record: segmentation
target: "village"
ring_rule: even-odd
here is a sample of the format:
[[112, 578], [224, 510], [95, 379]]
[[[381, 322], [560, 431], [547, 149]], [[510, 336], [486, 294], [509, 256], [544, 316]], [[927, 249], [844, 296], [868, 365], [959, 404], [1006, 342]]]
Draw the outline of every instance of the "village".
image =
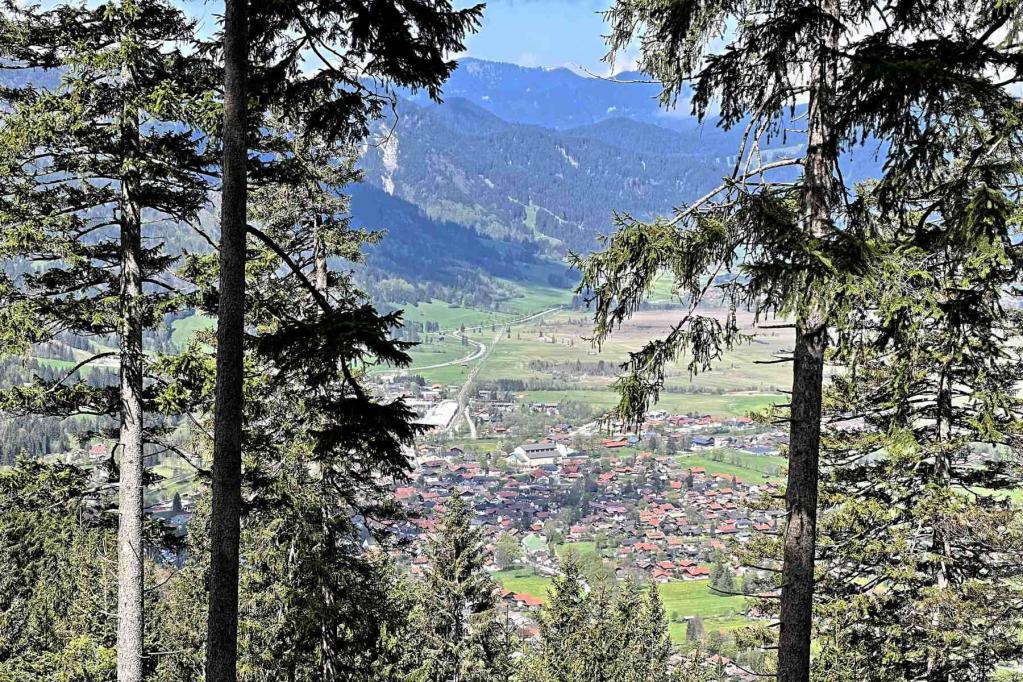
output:
[[[432, 430], [410, 455], [415, 464], [411, 480], [394, 488], [409, 517], [395, 528], [401, 549], [395, 554], [416, 575], [430, 564], [425, 545], [453, 494], [468, 500], [475, 511], [475, 522], [488, 541], [489, 567], [503, 586], [501, 597], [522, 638], [537, 637], [535, 616], [546, 595], [540, 587], [557, 572], [566, 552], [579, 552], [595, 579], [651, 581], [667, 586], [679, 582], [708, 587], [724, 570], [734, 590], [763, 590], [768, 578], [731, 563], [730, 543], [745, 543], [756, 534], [776, 532], [782, 524], [783, 510], [757, 504], [766, 496], [778, 495], [782, 473], [780, 453], [787, 444], [787, 434], [746, 416], [725, 418], [707, 414], [672, 414], [664, 410], [652, 411], [632, 429], [608, 429], [601, 421], [567, 422], [556, 403], [519, 402], [515, 396], [485, 389], [476, 392], [465, 410], [481, 440], [457, 439], [443, 421], [429, 418], [445, 400], [444, 387], [425, 387], [416, 396], [426, 404], [424, 423]], [[758, 617], [739, 599], [740, 619]], [[700, 614], [674, 613], [681, 626]], [[537, 433], [524, 433], [523, 424], [542, 425]], [[728, 463], [749, 465], [752, 460], [763, 466], [745, 469]]]

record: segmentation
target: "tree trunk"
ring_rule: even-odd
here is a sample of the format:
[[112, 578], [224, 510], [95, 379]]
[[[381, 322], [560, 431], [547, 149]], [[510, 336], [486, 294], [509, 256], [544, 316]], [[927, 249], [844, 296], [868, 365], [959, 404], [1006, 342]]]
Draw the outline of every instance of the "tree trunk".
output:
[[[948, 453], [943, 447], [943, 443], [951, 436], [952, 408], [952, 390], [950, 383], [948, 367], [946, 365], [939, 374], [936, 398], [935, 432], [938, 448], [935, 455], [934, 468], [934, 482], [943, 490], [947, 490], [950, 485], [952, 463]], [[931, 545], [933, 555], [939, 559], [934, 572], [934, 586], [941, 591], [947, 590], [950, 580], [950, 568], [948, 561], [951, 554], [951, 546], [945, 534], [944, 522], [939, 518], [932, 519], [933, 535]], [[934, 653], [928, 655], [926, 678], [928, 682], [947, 682], [948, 676], [937, 663]], [[941, 626], [941, 611], [935, 608], [930, 622], [936, 632]]]
[[[778, 669], [778, 682], [809, 682], [813, 611], [814, 574], [824, 355], [827, 342], [827, 322], [816, 301], [803, 301], [803, 311], [797, 316], [794, 354], [789, 455], [786, 495], [787, 520], [784, 533]], [[825, 235], [830, 228], [833, 176], [837, 158], [828, 112], [834, 75], [829, 50], [838, 44], [834, 29], [826, 33], [822, 26], [820, 48], [812, 71], [804, 177], [805, 228], [809, 234], [818, 237]], [[825, 10], [836, 14], [836, 0], [825, 0]]]
[[326, 301], [328, 294], [328, 268], [326, 246], [322, 237], [322, 222], [318, 214], [314, 220], [314, 285]]
[[235, 682], [237, 661], [239, 544], [241, 505], [241, 449], [243, 418], [243, 358], [247, 200], [247, 117], [248, 15], [247, 0], [225, 0], [224, 57], [225, 62], [220, 267], [213, 469], [212, 473], [211, 550], [206, 672], [206, 682]]
[[[328, 503], [333, 497], [333, 467], [325, 462], [322, 466], [320, 489], [320, 505], [322, 542], [326, 571], [320, 578], [324, 613], [333, 614], [335, 601], [332, 580], [336, 557], [337, 539], [331, 524], [331, 517], [334, 512]], [[322, 682], [332, 682], [339, 677], [335, 664], [337, 634], [332, 617], [321, 617], [320, 659], [320, 678]], [[322, 222], [318, 214], [314, 219], [313, 232], [313, 245], [314, 287], [326, 301], [328, 296], [328, 276], [326, 246], [321, 236]], [[314, 319], [322, 313], [314, 300], [311, 314]]]
[[[121, 254], [119, 347], [120, 353], [120, 450], [119, 473], [117, 677], [118, 682], [142, 682], [142, 667], [144, 624], [143, 600], [144, 592], [143, 503], [144, 481], [144, 451], [142, 394], [143, 386], [143, 315], [141, 216], [138, 202], [139, 176], [138, 166], [139, 138], [138, 114], [133, 104], [126, 104], [122, 112], [121, 129], [121, 151], [126, 167], [120, 182], [120, 238]], [[133, 74], [126, 65], [122, 71], [122, 85], [126, 98], [132, 98]]]
[[821, 407], [823, 375], [823, 357], [826, 344], [826, 329], [818, 320], [797, 325], [793, 375], [790, 442], [786, 494], [787, 521], [784, 534], [781, 604], [781, 625], [779, 641], [779, 682], [805, 682], [809, 681], [810, 649], [812, 629], [815, 541], [817, 510]]

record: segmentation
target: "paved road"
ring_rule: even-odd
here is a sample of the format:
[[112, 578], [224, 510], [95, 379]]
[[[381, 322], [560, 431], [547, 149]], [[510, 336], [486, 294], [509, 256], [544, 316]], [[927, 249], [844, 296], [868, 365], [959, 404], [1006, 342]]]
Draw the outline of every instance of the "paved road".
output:
[[[465, 328], [466, 331], [481, 330], [488, 327], [495, 326], [495, 327], [502, 326], [506, 327], [518, 325], [548, 314], [564, 309], [564, 306], [559, 305], [545, 310], [522, 317], [511, 320], [496, 321]], [[441, 333], [459, 332], [461, 328], [456, 329], [441, 330]]]
[[[471, 402], [470, 395], [471, 390], [476, 377], [485, 363], [486, 358], [500, 339], [503, 332], [498, 331], [495, 335], [489, 347], [484, 344], [480, 344], [483, 348], [483, 357], [473, 366], [460, 389], [456, 398], [462, 411], [464, 412], [471, 425], [472, 438], [476, 439], [475, 428], [471, 421], [468, 414], [469, 406]], [[458, 420], [453, 420], [449, 428]]]
[[[487, 352], [487, 346], [470, 338], [465, 337], [467, 341], [475, 347], [473, 351], [461, 358], [455, 360], [424, 366], [413, 367], [403, 370], [404, 373], [434, 369], [472, 362], [484, 356]], [[501, 326], [506, 327], [519, 325], [556, 311], [562, 310], [564, 306], [558, 306], [510, 321], [503, 321], [499, 324], [485, 324], [465, 328], [466, 331], [482, 330], [487, 327], [494, 326]], [[454, 333], [460, 336], [461, 329], [454, 329], [442, 330], [435, 333]]]
[[[476, 428], [470, 413], [471, 398], [469, 394], [475, 379], [493, 348], [502, 337], [503, 331], [497, 331], [489, 345], [474, 340], [462, 334], [460, 328], [456, 330], [442, 330], [438, 333], [454, 333], [476, 347], [471, 353], [459, 359], [425, 366], [414, 367], [406, 369], [404, 373], [433, 369], [478, 361], [471, 369], [460, 389], [456, 399], [459, 405], [460, 410], [469, 426], [470, 438], [475, 440], [477, 436]], [[522, 324], [561, 310], [565, 306], [557, 306], [513, 320], [507, 320], [492, 324], [488, 323], [470, 327], [464, 327], [466, 332], [477, 330], [481, 331], [487, 327], [501, 327], [505, 328]], [[454, 419], [443, 432], [451, 432], [460, 420]]]
[[465, 337], [466, 341], [475, 347], [469, 354], [461, 358], [455, 360], [424, 366], [413, 367], [403, 370], [404, 374], [417, 371], [434, 369], [471, 362], [482, 357], [487, 351], [487, 346], [470, 338]]

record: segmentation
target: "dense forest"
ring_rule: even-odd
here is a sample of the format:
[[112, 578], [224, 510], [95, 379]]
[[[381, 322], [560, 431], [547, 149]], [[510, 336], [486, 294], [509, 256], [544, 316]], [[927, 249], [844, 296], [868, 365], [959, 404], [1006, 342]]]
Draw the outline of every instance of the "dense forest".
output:
[[[606, 14], [609, 60], [632, 53], [659, 97], [647, 116], [684, 98], [697, 118], [725, 131], [698, 157], [692, 130], [608, 122], [585, 96], [575, 110], [552, 106], [550, 129], [509, 122], [468, 101], [438, 109], [450, 78], [466, 88], [487, 69], [478, 62], [459, 78], [456, 59], [482, 21], [484, 5], [457, 7], [446, 0], [223, 2], [213, 34], [200, 30], [190, 4], [160, 0], [0, 5], [0, 682], [351, 680], [688, 682], [773, 677], [782, 682], [1015, 679], [1022, 660], [1023, 517], [1013, 495], [1023, 484], [1023, 423], [1020, 283], [1021, 13], [1012, 2], [789, 0], [741, 4], [615, 0]], [[431, 520], [408, 518], [395, 493], [414, 471], [413, 448], [427, 431], [404, 397], [382, 399], [366, 367], [409, 368], [414, 340], [439, 324], [402, 327], [401, 305], [436, 299], [499, 310], [525, 281], [574, 290], [592, 316], [592, 341], [599, 348], [650, 301], [661, 277], [679, 294], [678, 320], [619, 365], [529, 359], [546, 380], [503, 379], [479, 385], [507, 400], [513, 391], [560, 388], [563, 375], [614, 375], [620, 403], [606, 416], [584, 403], [562, 401], [563, 418], [638, 427], [661, 397], [668, 369], [680, 363], [699, 374], [757, 333], [738, 326], [738, 314], [751, 312], [760, 327], [793, 329], [787, 403], [753, 416], [787, 430], [785, 483], [766, 499], [782, 521], [750, 542], [721, 550], [709, 571], [713, 589], [749, 600], [760, 618], [740, 629], [741, 659], [710, 667], [701, 652], [677, 649], [658, 587], [589, 570], [573, 551], [560, 556], [530, 638], [514, 627], [488, 563], [506, 564], [516, 548], [487, 548], [475, 509], [455, 487]], [[147, 494], [167, 479], [155, 465], [171, 454], [195, 472], [194, 514], [183, 531], [166, 522], [183, 509], [180, 494], [157, 515]], [[399, 521], [421, 522], [430, 540], [412, 568], [393, 560]], [[596, 484], [585, 476], [569, 489], [579, 517]], [[526, 408], [508, 421], [548, 423]], [[740, 585], [731, 565], [750, 569]]]

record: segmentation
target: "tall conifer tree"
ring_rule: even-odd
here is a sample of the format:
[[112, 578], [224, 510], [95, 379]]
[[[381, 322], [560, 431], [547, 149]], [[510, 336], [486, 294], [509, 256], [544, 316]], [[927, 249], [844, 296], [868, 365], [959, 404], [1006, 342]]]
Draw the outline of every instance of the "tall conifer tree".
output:
[[[881, 226], [892, 253], [880, 269], [862, 282], [863, 311], [859, 324], [846, 326], [851, 339], [835, 357], [845, 371], [834, 380], [828, 398], [829, 429], [825, 440], [821, 563], [824, 570], [818, 609], [822, 624], [820, 675], [833, 680], [990, 680], [999, 664], [1021, 656], [1017, 619], [1007, 616], [1023, 598], [1018, 586], [1023, 560], [1023, 514], [1004, 494], [1021, 484], [1023, 413], [1017, 393], [1023, 364], [1013, 338], [1020, 326], [1020, 313], [1005, 304], [1020, 276], [1023, 254], [1014, 239], [1017, 210], [1016, 163], [986, 155], [973, 160], [962, 182], [939, 193], [925, 192], [907, 203], [903, 221]], [[933, 207], [926, 219], [917, 209], [923, 205]]]
[[[18, 350], [68, 334], [92, 340], [91, 349], [60, 381], [6, 390], [4, 402], [9, 410], [64, 416], [79, 414], [105, 415], [119, 422], [115, 459], [118, 487], [118, 680], [140, 682], [143, 674], [145, 540], [143, 533], [144, 449], [146, 441], [143, 331], [160, 323], [174, 296], [166, 292], [165, 273], [172, 260], [143, 230], [144, 222], [193, 220], [206, 200], [206, 163], [189, 125], [202, 115], [194, 104], [202, 100], [203, 71], [200, 60], [181, 51], [195, 28], [179, 11], [158, 0], [126, 0], [95, 5], [60, 5], [48, 11], [5, 2], [3, 69], [33, 69], [42, 85], [31, 84], [3, 91], [8, 109], [3, 118], [4, 194], [0, 201], [1, 255], [43, 264], [41, 268], [18, 279], [0, 279], [3, 335]], [[104, 367], [119, 366], [119, 386], [84, 379], [84, 371], [103, 372]], [[115, 339], [116, 351], [99, 350], [108, 337]]]
[[[693, 308], [664, 339], [655, 340], [630, 357], [618, 386], [623, 394], [617, 416], [631, 420], [639, 419], [663, 386], [666, 366], [688, 352], [691, 372], [705, 369], [742, 337], [734, 313], [738, 307], [752, 307], [759, 317], [778, 314], [790, 318], [795, 328], [788, 473], [780, 608], [779, 671], [780, 680], [805, 682], [809, 676], [824, 350], [846, 291], [872, 259], [871, 245], [850, 219], [847, 192], [840, 179], [840, 152], [872, 137], [886, 144], [887, 160], [878, 193], [889, 212], [906, 180], [931, 176], [950, 150], [949, 137], [979, 116], [1003, 121], [1015, 108], [1002, 79], [1015, 80], [1015, 56], [997, 48], [1001, 32], [1014, 32], [1016, 9], [991, 3], [977, 8], [924, 1], [888, 6], [842, 0], [799, 0], [735, 5], [619, 0], [609, 12], [612, 56], [639, 39], [641, 69], [662, 83], [664, 104], [675, 104], [690, 78], [694, 83], [692, 103], [697, 115], [706, 116], [717, 102], [722, 126], [747, 125], [732, 174], [721, 186], [670, 218], [648, 223], [618, 215], [618, 230], [599, 253], [579, 263], [584, 274], [581, 288], [596, 303], [595, 338], [599, 344], [637, 308], [657, 278], [666, 270]], [[794, 119], [806, 120], [802, 156], [771, 161], [760, 152], [771, 140], [787, 139]], [[731, 313], [724, 321], [697, 314], [696, 307], [713, 286], [720, 285]], [[784, 169], [794, 164], [802, 166], [801, 177]]]
[[551, 679], [561, 682], [577, 679], [581, 672], [582, 665], [579, 655], [586, 638], [590, 616], [585, 583], [576, 553], [569, 551], [560, 563], [560, 574], [552, 579], [546, 602], [538, 618], [541, 643], [539, 653], [542, 663], [541, 667], [546, 669]]
[[[208, 662], [208, 682], [234, 682], [237, 641], [237, 574], [242, 472], [244, 289], [249, 151], [271, 107], [283, 110], [285, 119], [312, 135], [320, 135], [329, 143], [339, 139], [356, 141], [366, 134], [369, 120], [381, 112], [387, 88], [394, 85], [426, 90], [431, 97], [438, 99], [441, 85], [455, 65], [447, 56], [463, 48], [462, 39], [477, 25], [482, 6], [457, 11], [445, 0], [406, 0], [368, 5], [340, 0], [303, 0], [287, 3], [251, 4], [246, 0], [227, 0], [223, 37], [225, 80], [224, 152], [221, 229], [217, 386], [214, 457]], [[383, 84], [381, 89], [368, 88], [367, 79]]]
[[484, 569], [486, 550], [480, 529], [472, 526], [472, 509], [460, 495], [456, 494], [450, 498], [437, 534], [432, 538], [427, 551], [430, 564], [421, 592], [422, 597], [414, 616], [414, 631], [422, 640], [422, 647], [408, 678], [425, 682], [436, 680], [495, 682], [506, 679], [511, 671], [511, 644], [497, 607], [497, 586]]
[[[242, 601], [245, 613], [271, 614], [276, 627], [256, 630], [242, 644], [240, 656], [249, 667], [263, 646], [275, 651], [274, 672], [290, 679], [336, 680], [362, 674], [379, 660], [379, 633], [391, 621], [370, 617], [386, 610], [385, 585], [369, 585], [363, 594], [352, 593], [352, 584], [381, 577], [362, 545], [371, 541], [387, 542], [384, 524], [400, 513], [387, 486], [406, 477], [411, 466], [404, 452], [419, 431], [403, 401], [379, 402], [362, 383], [367, 364], [408, 365], [407, 344], [391, 339], [401, 314], [380, 315], [351, 282], [351, 273], [337, 265], [362, 258], [361, 248], [379, 235], [350, 227], [344, 185], [358, 177], [348, 145], [332, 146], [270, 124], [264, 139], [289, 155], [274, 171], [274, 181], [256, 189], [246, 274], [245, 419], [242, 448], [245, 458], [244, 494], [248, 512], [241, 526], [240, 551], [244, 557]], [[161, 364], [161, 375], [174, 378], [161, 386], [160, 398], [179, 412], [210, 414], [214, 367], [203, 344], [192, 344], [187, 351]], [[217, 314], [217, 254], [191, 254], [180, 274], [196, 286], [189, 299], [202, 314]], [[194, 659], [180, 656], [166, 664], [175, 676], [193, 674]], [[276, 551], [265, 527], [287, 529], [288, 551]], [[193, 548], [205, 553], [210, 542], [206, 523], [196, 526]], [[256, 584], [284, 596], [279, 602], [252, 593]], [[208, 571], [208, 562], [191, 564], [190, 573]], [[200, 593], [193, 601], [206, 605]]]

